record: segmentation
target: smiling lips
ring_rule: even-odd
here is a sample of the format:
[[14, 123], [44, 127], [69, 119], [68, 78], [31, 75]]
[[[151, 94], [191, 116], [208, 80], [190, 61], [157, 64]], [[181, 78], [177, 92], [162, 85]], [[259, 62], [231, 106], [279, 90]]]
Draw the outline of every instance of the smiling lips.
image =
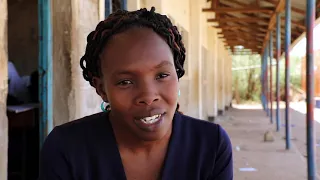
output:
[[157, 122], [162, 118], [160, 117], [164, 114], [158, 114], [148, 117], [141, 118], [140, 121], [144, 123], [145, 124], [149, 124], [147, 125], [153, 124]]

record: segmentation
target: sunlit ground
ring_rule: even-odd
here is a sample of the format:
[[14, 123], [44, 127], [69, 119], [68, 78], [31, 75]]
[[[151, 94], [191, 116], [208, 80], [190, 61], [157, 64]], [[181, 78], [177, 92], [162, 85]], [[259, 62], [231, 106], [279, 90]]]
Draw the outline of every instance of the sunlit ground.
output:
[[[299, 102], [291, 102], [290, 104], [290, 108], [303, 114], [306, 114], [306, 103], [303, 101]], [[262, 105], [258, 103], [252, 103], [250, 104], [233, 104], [233, 107], [237, 109], [263, 109]], [[314, 108], [314, 120], [320, 123], [320, 109], [316, 108]], [[279, 103], [280, 109], [285, 109], [285, 102], [281, 102]], [[276, 109], [276, 103], [273, 103], [273, 108]]]

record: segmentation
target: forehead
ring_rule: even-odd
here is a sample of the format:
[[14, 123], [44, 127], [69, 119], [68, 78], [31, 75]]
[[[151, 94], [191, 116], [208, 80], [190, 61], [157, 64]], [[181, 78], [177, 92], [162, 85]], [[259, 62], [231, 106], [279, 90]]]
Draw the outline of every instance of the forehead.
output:
[[133, 28], [124, 32], [113, 36], [109, 41], [104, 49], [101, 57], [102, 61], [101, 63], [102, 67], [101, 69], [103, 74], [107, 73], [107, 74], [124, 69], [132, 68], [133, 69], [137, 67], [147, 68], [149, 66], [155, 66], [164, 61], [170, 61], [173, 65], [173, 56], [171, 50], [166, 41], [151, 29], [145, 28]]

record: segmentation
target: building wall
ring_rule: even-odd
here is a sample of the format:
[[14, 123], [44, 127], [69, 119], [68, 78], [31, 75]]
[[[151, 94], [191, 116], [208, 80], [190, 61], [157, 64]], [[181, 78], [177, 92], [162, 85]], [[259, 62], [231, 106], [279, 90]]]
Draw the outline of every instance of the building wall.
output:
[[[205, 0], [185, 0], [182, 4], [180, 0], [128, 0], [128, 9], [133, 10], [145, 7], [149, 9], [155, 5], [157, 12], [166, 14], [171, 18], [181, 31], [187, 50], [187, 58], [185, 66], [187, 73], [180, 81], [181, 96], [179, 98], [181, 109], [185, 114], [203, 119], [207, 119], [208, 116], [217, 116], [217, 112], [218, 108], [222, 108], [226, 103], [224, 94], [231, 96], [230, 90], [225, 91], [223, 87], [230, 85], [230, 80], [225, 85], [223, 82], [225, 77], [229, 77], [229, 72], [224, 65], [224, 60], [229, 59], [221, 40], [217, 38], [217, 30], [211, 27], [206, 21], [212, 14], [202, 13], [202, 8], [209, 6]], [[96, 93], [94, 89], [82, 78], [82, 71], [79, 65], [79, 61], [85, 51], [87, 35], [95, 28], [97, 24], [103, 17], [104, 11], [103, 0], [57, 0], [52, 2], [53, 47], [53, 117], [55, 126], [70, 121], [101, 111], [100, 108], [101, 99]], [[7, 165], [7, 129], [8, 129], [6, 113], [7, 77], [7, 61], [8, 57], [7, 48], [7, 1], [0, 1], [0, 118], [0, 179], [6, 179]], [[31, 30], [27, 32], [28, 36], [27, 40], [30, 41], [32, 47], [37, 47], [37, 29], [36, 12], [35, 8], [30, 15], [34, 16]], [[38, 50], [31, 50], [28, 60], [37, 59]], [[27, 67], [26, 73], [30, 72]], [[36, 0], [31, 1], [36, 4]], [[27, 1], [19, 1], [22, 3]]]
[[81, 0], [57, 0], [52, 2], [52, 8], [53, 14], [52, 18], [53, 28], [53, 81], [53, 104], [54, 102], [53, 114], [54, 126], [58, 125], [101, 111], [100, 108], [101, 98], [96, 93], [94, 88], [89, 85], [89, 83], [84, 80], [82, 74], [82, 70], [80, 67], [80, 58], [85, 54], [86, 41], [87, 35], [93, 30], [94, 30], [99, 21], [105, 20], [104, 0], [83, 1]]
[[[320, 97], [320, 49], [318, 50], [314, 50], [314, 86], [314, 96], [316, 97]], [[301, 58], [301, 87], [304, 92], [306, 92], [307, 91], [306, 86], [306, 79], [307, 75], [306, 70], [306, 56], [305, 56]]]
[[85, 53], [86, 44], [86, 39], [89, 33], [94, 30], [96, 26], [100, 20], [99, 9], [99, 0], [71, 0], [72, 11], [71, 32], [71, 90], [69, 94], [68, 100], [69, 112], [69, 121], [74, 120], [100, 111], [100, 104], [102, 101], [100, 97], [96, 94], [95, 89], [91, 87], [89, 83], [84, 80], [82, 74], [82, 70], [79, 65], [80, 59]]
[[69, 114], [68, 97], [72, 87], [71, 84], [71, 22], [72, 18], [71, 11], [71, 0], [56, 0], [52, 2], [52, 12], [55, 16], [52, 16], [52, 21], [53, 35], [52, 39], [53, 43], [53, 102], [53, 122], [55, 126], [62, 124], [69, 121]]
[[0, 1], [0, 153], [0, 179], [7, 179], [7, 160], [8, 138], [8, 122], [6, 114], [6, 103], [8, 87], [8, 80], [7, 61], [8, 57], [7, 46], [7, 11], [7, 2], [6, 0], [4, 1]]

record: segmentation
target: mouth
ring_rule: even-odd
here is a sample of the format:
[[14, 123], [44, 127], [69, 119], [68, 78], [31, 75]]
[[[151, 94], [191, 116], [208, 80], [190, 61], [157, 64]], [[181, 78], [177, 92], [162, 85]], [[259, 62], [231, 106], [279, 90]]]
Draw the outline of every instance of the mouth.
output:
[[161, 120], [162, 116], [166, 113], [161, 113], [163, 114], [157, 114], [147, 117], [145, 117], [137, 119], [139, 121], [143, 123], [144, 124], [149, 125], [154, 124]]

